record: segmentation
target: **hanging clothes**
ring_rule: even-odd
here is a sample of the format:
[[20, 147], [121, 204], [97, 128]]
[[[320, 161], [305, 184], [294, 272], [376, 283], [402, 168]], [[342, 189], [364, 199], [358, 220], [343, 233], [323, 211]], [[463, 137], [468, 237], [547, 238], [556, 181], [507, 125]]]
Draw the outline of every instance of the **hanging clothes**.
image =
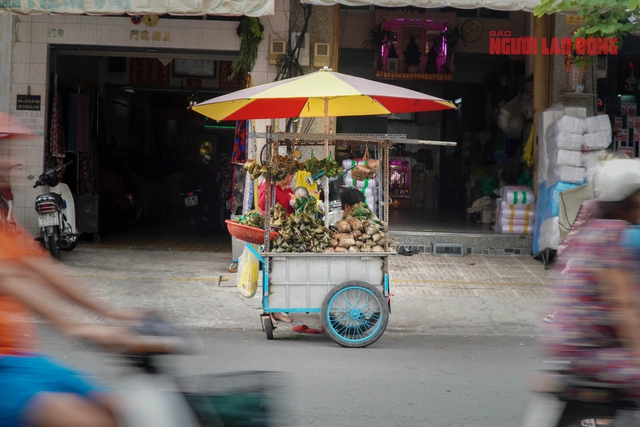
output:
[[74, 93], [70, 93], [68, 99], [67, 129], [66, 147], [66, 151], [75, 153], [76, 151], [76, 98]]
[[240, 163], [244, 163], [246, 160], [246, 153], [247, 131], [247, 120], [240, 120], [236, 122], [235, 138], [234, 141], [234, 146], [231, 160], [232, 164]]
[[56, 92], [54, 96], [51, 119], [50, 137], [50, 152], [53, 157], [64, 158], [66, 154], [66, 147], [63, 123], [62, 101], [60, 92]]
[[80, 93], [75, 94], [76, 120], [76, 148], [77, 152], [85, 153], [90, 152], [90, 95], [87, 93]]

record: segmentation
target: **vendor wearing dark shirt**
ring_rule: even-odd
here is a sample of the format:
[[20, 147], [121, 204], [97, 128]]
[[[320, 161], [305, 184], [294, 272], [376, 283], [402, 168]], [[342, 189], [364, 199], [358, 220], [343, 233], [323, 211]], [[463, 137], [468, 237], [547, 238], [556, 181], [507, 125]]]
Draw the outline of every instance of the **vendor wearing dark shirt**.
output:
[[340, 200], [342, 205], [343, 213], [343, 217], [347, 215], [350, 211], [353, 206], [358, 203], [365, 202], [365, 197], [363, 193], [359, 190], [355, 188], [348, 188], [341, 191]]

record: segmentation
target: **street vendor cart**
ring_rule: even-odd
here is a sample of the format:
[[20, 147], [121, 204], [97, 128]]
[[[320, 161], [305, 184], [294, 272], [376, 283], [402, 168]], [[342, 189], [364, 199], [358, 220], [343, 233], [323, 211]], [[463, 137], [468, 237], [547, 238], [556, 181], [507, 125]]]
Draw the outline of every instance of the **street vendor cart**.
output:
[[[376, 341], [385, 331], [390, 314], [389, 257], [395, 253], [387, 237], [383, 246], [378, 246], [370, 251], [352, 251], [318, 252], [291, 251], [281, 246], [273, 249], [272, 240], [277, 234], [272, 229], [270, 217], [271, 205], [275, 199], [275, 186], [267, 180], [263, 239], [249, 238], [247, 230], [228, 222], [230, 233], [241, 240], [262, 244], [261, 252], [247, 244], [262, 264], [263, 313], [260, 318], [267, 338], [272, 340], [274, 327], [270, 319], [270, 313], [320, 313], [325, 333], [340, 345], [348, 347], [364, 347]], [[266, 154], [257, 156], [263, 167], [277, 156], [273, 145], [282, 144], [298, 147], [309, 145], [324, 146], [324, 159], [330, 158], [330, 146], [338, 143], [343, 144], [375, 145], [376, 160], [379, 164], [373, 220], [382, 229], [371, 237], [380, 236], [388, 231], [389, 207], [391, 202], [389, 190], [389, 149], [393, 143], [418, 143], [444, 145], [456, 145], [437, 141], [408, 140], [405, 135], [373, 134], [329, 134], [329, 117], [373, 115], [454, 109], [453, 103], [420, 92], [333, 72], [326, 68], [318, 72], [242, 90], [215, 98], [193, 106], [193, 110], [216, 120], [235, 120], [308, 117], [324, 117], [324, 134], [294, 133], [249, 133], [248, 138], [266, 139]], [[329, 177], [317, 177], [324, 181], [324, 218], [329, 218]]]
[[[323, 328], [327, 335], [340, 345], [348, 347], [365, 347], [376, 341], [385, 332], [390, 314], [389, 257], [396, 253], [387, 239], [382, 252], [327, 252], [323, 253], [301, 252], [276, 252], [272, 250], [272, 240], [276, 235], [271, 224], [270, 209], [276, 187], [267, 183], [267, 193], [272, 195], [266, 198], [264, 232], [261, 240], [245, 235], [241, 237], [263, 245], [260, 252], [251, 245], [246, 245], [262, 263], [262, 325], [268, 339], [273, 339], [274, 326], [268, 314], [277, 312], [292, 313], [320, 313]], [[377, 216], [384, 225], [384, 233], [388, 232], [389, 208], [391, 201], [389, 194], [389, 149], [394, 142], [451, 145], [452, 143], [418, 141], [406, 139], [406, 135], [353, 134], [328, 135], [324, 134], [252, 133], [251, 137], [266, 138], [268, 157], [273, 153], [273, 142], [285, 140], [297, 147], [307, 145], [342, 144], [375, 145], [381, 166], [375, 179], [381, 184], [377, 186], [375, 208]], [[329, 194], [325, 191], [325, 209], [328, 205]], [[231, 225], [229, 229], [233, 235], [237, 230]]]

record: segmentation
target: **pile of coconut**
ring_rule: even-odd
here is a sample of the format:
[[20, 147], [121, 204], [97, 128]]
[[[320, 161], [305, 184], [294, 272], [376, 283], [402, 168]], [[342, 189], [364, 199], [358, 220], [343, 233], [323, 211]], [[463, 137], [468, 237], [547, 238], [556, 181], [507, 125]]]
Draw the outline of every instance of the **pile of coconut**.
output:
[[326, 248], [324, 252], [389, 252], [392, 241], [384, 230], [384, 225], [369, 208], [366, 204], [361, 203], [354, 206], [348, 215], [330, 228], [331, 234], [330, 247]]

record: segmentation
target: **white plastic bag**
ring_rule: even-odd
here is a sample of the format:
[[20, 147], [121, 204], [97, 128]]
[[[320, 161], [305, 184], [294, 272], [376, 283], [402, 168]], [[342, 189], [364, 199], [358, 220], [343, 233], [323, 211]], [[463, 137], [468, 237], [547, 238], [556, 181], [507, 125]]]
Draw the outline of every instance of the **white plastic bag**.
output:
[[256, 294], [257, 290], [259, 274], [259, 260], [248, 247], [245, 246], [241, 255], [238, 260], [237, 287], [241, 294], [247, 298], [251, 298]]
[[524, 116], [522, 108], [522, 94], [519, 92], [517, 96], [506, 104], [500, 107], [500, 111], [498, 117], [498, 126], [507, 138], [516, 139], [520, 137], [524, 128]]

